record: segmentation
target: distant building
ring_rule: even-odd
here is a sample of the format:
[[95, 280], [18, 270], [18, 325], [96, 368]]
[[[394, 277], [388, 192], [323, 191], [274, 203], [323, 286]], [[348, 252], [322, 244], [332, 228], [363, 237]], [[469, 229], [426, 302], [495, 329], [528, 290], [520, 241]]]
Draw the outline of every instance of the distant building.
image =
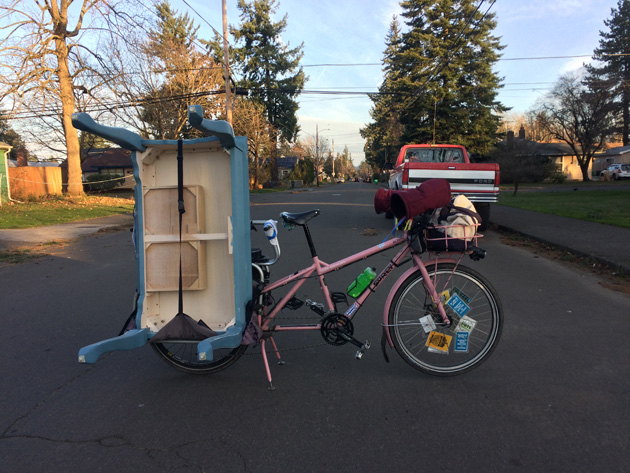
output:
[[289, 175], [297, 163], [301, 159], [297, 156], [285, 156], [277, 158], [278, 180], [282, 180]]
[[[512, 131], [508, 132], [506, 139], [508, 146], [511, 142], [516, 145], [521, 144], [527, 144], [521, 148], [529, 150], [530, 154], [548, 158], [555, 164], [558, 171], [566, 175], [569, 180], [579, 181], [583, 181], [583, 175], [575, 153], [567, 143], [561, 142], [554, 142], [544, 143], [525, 139], [525, 130], [522, 125], [517, 138]], [[589, 165], [589, 172], [591, 172], [593, 161]]]
[[621, 146], [617, 147], [611, 148], [600, 154], [597, 154], [594, 158], [593, 170], [598, 175], [612, 164], [630, 164], [630, 146]]
[[[89, 176], [95, 174], [115, 174], [125, 176], [123, 187], [133, 187], [135, 183], [133, 175], [133, 166], [131, 160], [131, 151], [120, 148], [100, 148], [98, 149], [81, 150], [81, 166], [84, 183]], [[65, 160], [61, 165], [64, 178], [64, 182], [67, 182], [67, 163]]]

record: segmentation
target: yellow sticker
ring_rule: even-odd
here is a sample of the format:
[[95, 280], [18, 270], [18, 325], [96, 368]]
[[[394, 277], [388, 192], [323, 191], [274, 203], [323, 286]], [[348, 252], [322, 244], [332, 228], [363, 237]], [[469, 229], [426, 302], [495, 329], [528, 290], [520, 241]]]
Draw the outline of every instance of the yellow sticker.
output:
[[435, 331], [431, 331], [427, 339], [426, 346], [440, 351], [448, 354], [449, 347], [453, 336], [451, 336], [441, 333]]

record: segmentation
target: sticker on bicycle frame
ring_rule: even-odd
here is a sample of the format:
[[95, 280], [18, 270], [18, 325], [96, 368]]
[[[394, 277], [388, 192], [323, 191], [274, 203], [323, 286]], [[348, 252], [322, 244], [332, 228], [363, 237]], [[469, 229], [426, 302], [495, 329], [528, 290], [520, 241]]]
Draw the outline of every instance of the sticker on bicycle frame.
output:
[[425, 332], [425, 333], [429, 333], [434, 330], [435, 330], [436, 326], [435, 322], [433, 319], [430, 315], [426, 315], [426, 316], [419, 319], [420, 322]]
[[431, 331], [427, 339], [426, 345], [430, 351], [439, 353], [448, 354], [449, 348], [452, 338], [453, 337], [439, 332]]
[[468, 353], [468, 344], [470, 332], [464, 331], [457, 331], [455, 337], [454, 352], [463, 353]]
[[359, 307], [358, 303], [355, 302], [346, 312], [345, 315], [349, 317], [353, 316], [355, 314]]
[[445, 290], [441, 293], [440, 294], [440, 300], [442, 304], [444, 304], [449, 300], [450, 296], [449, 289]]
[[447, 303], [448, 306], [452, 308], [459, 317], [463, 317], [471, 309], [467, 304], [459, 295], [455, 293], [450, 298]]
[[477, 322], [473, 319], [467, 316], [465, 316], [460, 319], [456, 329], [456, 332], [472, 332], [475, 327]]

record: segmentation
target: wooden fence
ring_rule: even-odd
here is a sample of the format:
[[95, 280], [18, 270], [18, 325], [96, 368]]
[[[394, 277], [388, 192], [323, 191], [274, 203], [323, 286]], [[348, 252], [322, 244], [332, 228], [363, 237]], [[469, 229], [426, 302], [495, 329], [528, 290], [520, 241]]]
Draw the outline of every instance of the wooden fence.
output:
[[32, 196], [36, 197], [62, 193], [62, 176], [60, 167], [35, 167], [27, 166], [25, 167], [17, 167], [8, 169], [9, 182], [11, 197], [19, 200], [28, 198]]

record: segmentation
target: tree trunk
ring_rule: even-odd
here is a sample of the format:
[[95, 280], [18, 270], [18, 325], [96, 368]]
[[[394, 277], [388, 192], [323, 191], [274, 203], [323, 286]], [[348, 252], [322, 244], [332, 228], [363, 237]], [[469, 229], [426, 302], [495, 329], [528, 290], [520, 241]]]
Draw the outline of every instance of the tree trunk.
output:
[[58, 65], [58, 75], [60, 91], [60, 96], [62, 104], [62, 120], [67, 150], [68, 177], [67, 194], [71, 196], [84, 196], [82, 180], [82, 175], [78, 134], [71, 121], [71, 117], [75, 110], [75, 101], [73, 91], [73, 84], [68, 65], [68, 49], [64, 39], [60, 38], [55, 41]]
[[626, 84], [623, 86], [622, 97], [622, 138], [623, 146], [627, 146], [630, 145], [630, 85]]
[[589, 164], [591, 160], [591, 158], [587, 158], [583, 160], [578, 160], [578, 163], [583, 176], [583, 181], [586, 182], [590, 181], [589, 170]]

